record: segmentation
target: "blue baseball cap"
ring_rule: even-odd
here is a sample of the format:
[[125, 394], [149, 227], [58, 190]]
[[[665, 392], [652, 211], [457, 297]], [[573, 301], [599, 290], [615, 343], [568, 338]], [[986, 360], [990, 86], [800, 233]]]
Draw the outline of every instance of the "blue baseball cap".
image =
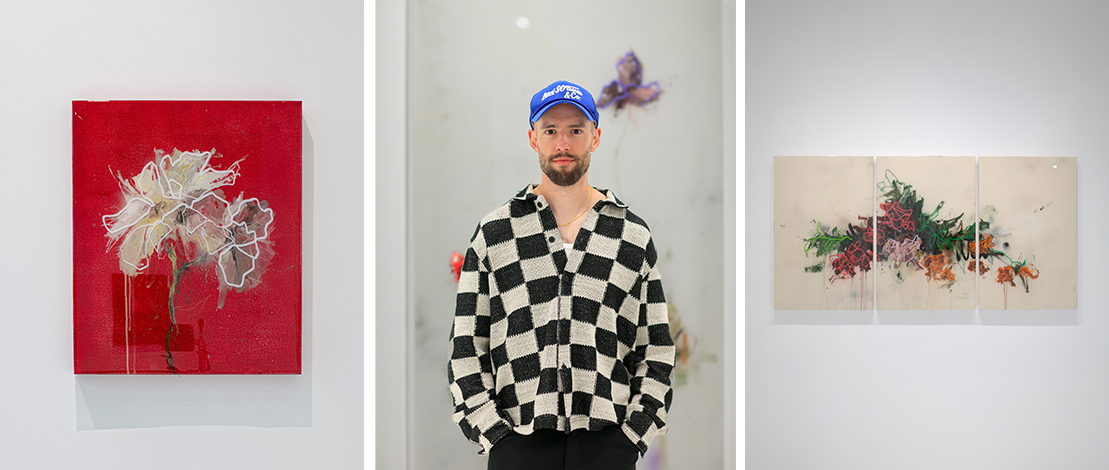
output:
[[529, 127], [533, 125], [548, 109], [557, 104], [564, 102], [574, 104], [592, 121], [599, 127], [599, 115], [596, 109], [593, 97], [585, 88], [564, 80], [560, 80], [549, 85], [533, 95], [530, 106], [531, 112], [529, 122]]

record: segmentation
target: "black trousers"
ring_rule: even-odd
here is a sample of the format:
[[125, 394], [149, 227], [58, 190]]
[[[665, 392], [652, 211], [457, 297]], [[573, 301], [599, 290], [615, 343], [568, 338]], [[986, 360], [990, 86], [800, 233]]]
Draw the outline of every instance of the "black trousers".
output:
[[568, 434], [562, 431], [544, 429], [535, 431], [532, 435], [522, 435], [512, 432], [497, 442], [489, 452], [488, 470], [634, 470], [639, 456], [639, 448], [627, 438], [618, 426], [608, 426], [598, 431], [576, 430]]

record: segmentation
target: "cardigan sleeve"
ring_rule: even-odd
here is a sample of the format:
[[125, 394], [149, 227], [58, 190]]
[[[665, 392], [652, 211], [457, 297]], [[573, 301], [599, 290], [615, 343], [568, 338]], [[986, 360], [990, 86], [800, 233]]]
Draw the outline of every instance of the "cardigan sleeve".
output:
[[502, 415], [495, 402], [495, 384], [490, 355], [490, 314], [489, 269], [479, 253], [485, 251], [480, 228], [475, 235], [467, 252], [460, 275], [455, 312], [450, 341], [451, 356], [447, 368], [449, 385], [454, 405], [453, 421], [459, 425], [464, 435], [472, 442], [481, 447], [479, 454], [487, 453], [491, 447], [511, 430], [511, 424]]
[[650, 443], [657, 435], [666, 433], [665, 417], [672, 401], [672, 391], [670, 377], [675, 362], [675, 347], [670, 335], [668, 320], [668, 310], [662, 287], [653, 240], [647, 244], [647, 254], [644, 264], [645, 271], [640, 288], [640, 305], [639, 320], [636, 334], [635, 355], [639, 362], [635, 365], [631, 383], [632, 394], [622, 426], [625, 435], [639, 447], [641, 454], [645, 454]]

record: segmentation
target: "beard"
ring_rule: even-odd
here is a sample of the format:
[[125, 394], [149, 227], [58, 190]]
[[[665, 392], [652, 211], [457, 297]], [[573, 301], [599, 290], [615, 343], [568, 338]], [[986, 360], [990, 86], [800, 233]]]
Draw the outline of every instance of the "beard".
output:
[[[553, 184], [564, 187], [576, 184], [588, 170], [591, 153], [587, 152], [579, 157], [568, 153], [561, 153], [545, 158], [541, 159], [541, 168], [543, 172]], [[571, 158], [575, 162], [566, 166], [556, 165], [552, 161], [559, 158]]]

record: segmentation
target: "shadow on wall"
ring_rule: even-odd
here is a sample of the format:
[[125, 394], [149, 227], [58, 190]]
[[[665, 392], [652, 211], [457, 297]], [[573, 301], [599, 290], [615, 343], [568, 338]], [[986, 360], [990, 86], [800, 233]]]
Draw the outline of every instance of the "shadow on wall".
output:
[[314, 233], [313, 225], [314, 213], [314, 144], [306, 120], [302, 117], [303, 218], [302, 335], [302, 374], [253, 376], [235, 375], [205, 376], [157, 376], [75, 375], [76, 427], [78, 431], [184, 426], [311, 427], [313, 423], [312, 408], [312, 348], [311, 335], [313, 295], [312, 285]]

